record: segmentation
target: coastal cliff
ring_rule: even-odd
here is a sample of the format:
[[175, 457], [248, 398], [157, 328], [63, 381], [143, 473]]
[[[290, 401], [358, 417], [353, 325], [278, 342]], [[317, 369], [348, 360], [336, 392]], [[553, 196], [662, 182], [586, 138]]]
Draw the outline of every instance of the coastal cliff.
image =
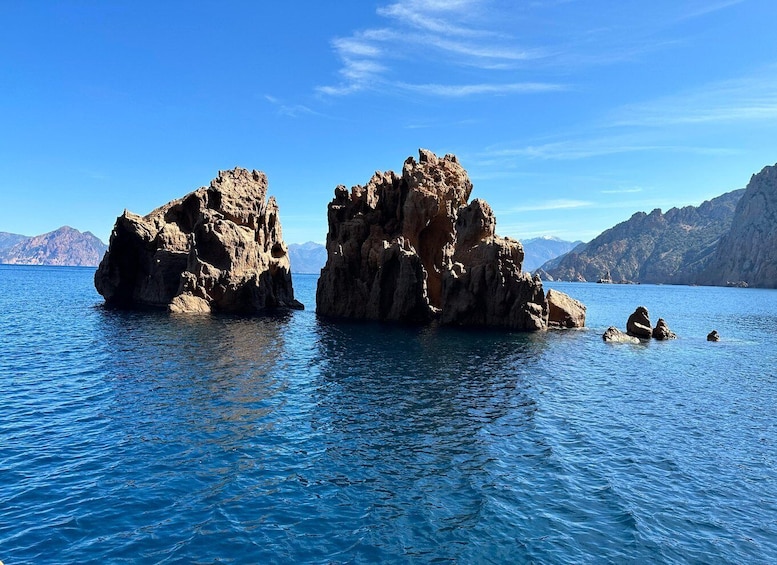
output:
[[752, 176], [735, 210], [730, 230], [721, 238], [709, 263], [699, 278], [700, 284], [721, 285], [733, 284], [769, 288], [777, 288], [777, 165], [768, 166]]
[[122, 308], [149, 307], [166, 308], [174, 312], [201, 312], [218, 311], [256, 313], [276, 308], [302, 308], [294, 298], [287, 249], [282, 237], [278, 206], [273, 196], [266, 200], [267, 179], [264, 173], [237, 168], [220, 173], [210, 184], [155, 210], [143, 217], [126, 211], [117, 219], [111, 235], [109, 249], [95, 274], [95, 287], [109, 306]]
[[453, 154], [438, 158], [433, 152], [420, 149], [418, 161], [411, 157], [406, 160], [401, 174], [377, 171], [365, 186], [356, 185], [349, 192], [342, 184], [336, 188], [334, 198], [328, 207], [327, 261], [319, 278], [316, 299], [318, 315], [335, 317], [425, 323], [436, 318], [449, 325], [500, 327], [519, 330], [539, 330], [547, 328], [548, 308], [540, 280], [521, 270], [524, 253], [520, 242], [495, 235], [496, 220], [489, 205], [479, 199], [467, 204], [473, 187], [466, 172]]

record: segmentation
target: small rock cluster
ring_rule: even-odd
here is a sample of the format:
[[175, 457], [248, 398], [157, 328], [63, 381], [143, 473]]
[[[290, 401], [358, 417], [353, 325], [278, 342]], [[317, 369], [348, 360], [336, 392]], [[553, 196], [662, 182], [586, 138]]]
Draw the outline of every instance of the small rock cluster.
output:
[[676, 334], [670, 330], [666, 321], [660, 317], [654, 328], [652, 326], [647, 308], [640, 306], [629, 317], [627, 321], [627, 331], [625, 333], [614, 327], [609, 327], [602, 336], [604, 341], [609, 342], [636, 343], [644, 339], [668, 340], [677, 338]]

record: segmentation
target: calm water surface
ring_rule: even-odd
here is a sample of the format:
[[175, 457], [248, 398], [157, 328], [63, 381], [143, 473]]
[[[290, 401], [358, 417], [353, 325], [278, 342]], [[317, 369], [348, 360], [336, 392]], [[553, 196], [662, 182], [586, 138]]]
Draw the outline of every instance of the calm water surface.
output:
[[[777, 563], [777, 292], [751, 289], [577, 284], [552, 284], [588, 304], [588, 330], [521, 334], [324, 322], [313, 313], [315, 276], [295, 276], [295, 292], [310, 310], [273, 318], [199, 317], [105, 311], [93, 287], [91, 269], [0, 266], [0, 559], [8, 565], [32, 563]], [[654, 321], [661, 315], [680, 337], [677, 341], [612, 346], [599, 337], [608, 325], [621, 326], [637, 305], [647, 306]], [[704, 340], [712, 328], [722, 333], [720, 344]]]

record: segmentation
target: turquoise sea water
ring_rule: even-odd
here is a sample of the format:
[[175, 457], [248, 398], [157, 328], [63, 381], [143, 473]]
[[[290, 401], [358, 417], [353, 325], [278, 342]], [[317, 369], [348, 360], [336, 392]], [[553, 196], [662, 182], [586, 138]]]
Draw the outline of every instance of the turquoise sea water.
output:
[[[92, 269], [0, 266], [0, 558], [5, 564], [60, 563], [775, 563], [777, 554], [777, 291], [695, 287], [552, 284], [588, 304], [588, 330], [525, 334], [324, 322], [314, 316], [315, 276], [295, 276], [295, 291], [309, 309], [274, 318], [198, 317], [106, 311], [92, 286]], [[654, 321], [663, 316], [680, 339], [639, 345], [605, 345], [600, 337], [607, 325], [621, 326], [637, 305], [647, 306]], [[711, 329], [720, 331], [722, 342], [705, 342]]]

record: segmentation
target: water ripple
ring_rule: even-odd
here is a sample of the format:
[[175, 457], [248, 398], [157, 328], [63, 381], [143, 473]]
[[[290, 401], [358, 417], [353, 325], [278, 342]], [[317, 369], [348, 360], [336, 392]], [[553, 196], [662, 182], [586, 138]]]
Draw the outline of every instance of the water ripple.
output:
[[[776, 439], [777, 349], [773, 344], [777, 292], [730, 289], [574, 285], [561, 288], [589, 304], [589, 330], [531, 335], [325, 322], [309, 310], [275, 318], [190, 317], [102, 310], [87, 269], [0, 267], [0, 334], [4, 339], [0, 364], [0, 559], [7, 563], [370, 563], [374, 562], [547, 563], [650, 562], [768, 563], [777, 560]], [[613, 347], [601, 342], [603, 328], [625, 319], [637, 303], [666, 318], [680, 337], [675, 342]], [[316, 278], [297, 277], [298, 294], [310, 304]], [[725, 340], [709, 345], [704, 336], [715, 326]]]

